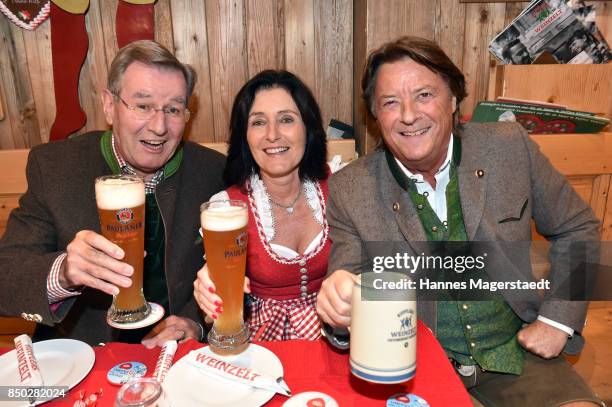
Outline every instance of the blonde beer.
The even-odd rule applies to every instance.
[[[109,311],[109,317],[114,322],[121,323],[136,322],[145,318],[150,310],[143,293],[144,232],[145,210],[145,195],[144,182],[140,177],[125,175],[100,177],[96,179],[95,187],[96,197],[102,235],[110,241],[118,245],[125,252],[125,256],[122,260],[134,268],[131,287],[119,287],[119,293],[113,298],[113,302]]]
[[[208,336],[209,342],[212,350],[220,354],[237,354],[247,348],[248,331],[243,321],[243,303],[246,262],[248,211],[246,203],[239,201],[217,201],[203,204],[201,208],[201,220],[206,257],[210,278],[214,282],[217,294],[221,297],[223,304],[223,311],[215,322]]]

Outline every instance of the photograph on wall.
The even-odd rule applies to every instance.
[[[594,8],[572,0],[533,0],[514,21],[492,40],[489,46],[490,52],[505,64],[531,64],[544,53],[550,54],[558,63],[569,64],[607,63],[612,58],[609,47],[594,22]]]

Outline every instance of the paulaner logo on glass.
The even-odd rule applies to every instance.
[[[483,270],[485,267],[485,260],[487,252],[480,256],[434,256],[422,254],[415,256],[404,253],[396,253],[395,256],[377,256],[373,258],[373,272],[377,273],[381,273],[388,270],[399,270],[403,269],[412,274],[419,270],[429,269],[430,270],[453,270],[457,273],[474,270]]]

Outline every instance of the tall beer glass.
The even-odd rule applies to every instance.
[[[208,336],[208,340],[211,348],[215,353],[226,355],[237,354],[245,350],[248,345],[248,330],[243,319],[243,292],[246,263],[248,210],[245,202],[232,200],[205,202],[201,207],[201,219],[206,256],[210,277],[216,286],[216,290],[223,302],[223,311],[214,324]]]
[[[95,190],[102,235],[109,240],[121,247],[125,254],[123,261],[131,265],[134,269],[131,287],[119,287],[119,293],[113,297],[113,302],[108,312],[109,320],[118,323],[130,323],[142,320],[150,313],[150,307],[144,298],[143,289],[144,235],[145,197],[144,179],[135,176],[127,175],[102,176],[96,179]]]

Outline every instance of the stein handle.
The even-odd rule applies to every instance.
[[[323,322],[321,331],[322,335],[327,339],[330,344],[336,348],[343,350],[349,349],[350,341],[350,327],[343,328],[339,327],[334,329],[331,325]]]

